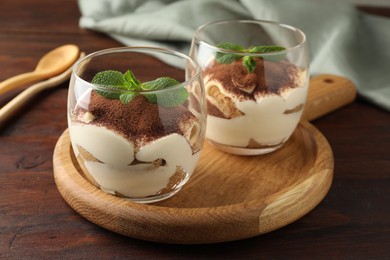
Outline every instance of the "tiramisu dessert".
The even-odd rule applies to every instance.
[[[204,80],[206,91],[208,110],[207,127],[206,136],[210,142],[225,151],[238,154],[251,155],[266,153],[276,150],[283,145],[293,132],[300,120],[307,94],[307,72],[288,62],[281,51],[275,56],[269,55],[247,56],[227,53],[217,53],[217,54],[204,71]],[[265,52],[280,51],[284,47],[258,46],[247,49],[253,53],[262,52],[259,50],[266,48]],[[224,43],[220,45],[227,48],[235,44]]]
[[[143,198],[174,194],[188,179],[192,173],[199,158],[203,141],[199,119],[188,108],[188,94],[184,88],[163,92],[159,94],[146,94],[136,90],[145,90],[162,89],[179,83],[171,78],[159,78],[153,81],[142,83],[135,79],[134,75],[129,71],[124,74],[116,71],[104,71],[95,75],[92,81],[93,85],[77,78],[75,84],[91,85],[78,99],[77,103],[69,118],[69,127],[72,143],[77,159],[84,174],[92,183],[108,193],[142,202]],[[109,90],[95,86],[111,86]],[[123,86],[131,91],[125,92]]]

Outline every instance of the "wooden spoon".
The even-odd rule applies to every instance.
[[[8,79],[0,83],[0,95],[8,91],[16,88],[24,84],[30,83],[36,81],[48,78],[59,74],[63,72],[67,69],[76,61],[79,56],[79,49],[77,46],[70,44],[59,47],[49,52],[41,58],[34,71],[21,74]]]
[[[40,92],[47,89],[55,87],[66,81],[70,78],[73,66],[70,66],[67,70],[56,76],[41,82],[35,84],[29,87],[23,91],[15,97],[8,103],[0,109],[0,127],[4,126],[7,121],[18,111],[33,97]],[[86,54],[82,51],[79,56],[79,59],[83,58]]]

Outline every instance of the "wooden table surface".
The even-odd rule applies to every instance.
[[[66,104],[68,81],[54,89],[43,92],[25,105],[23,110],[0,129],[0,259],[7,258],[13,259],[98,258],[204,258],[208,257],[223,258],[336,258],[381,259],[390,257],[390,114],[366,102],[360,97],[352,104],[312,122],[327,138],[334,152],[335,165],[334,180],[328,195],[315,209],[297,221],[285,227],[265,235],[234,242],[206,245],[176,245],[153,243],[122,236],[104,229],[84,219],[68,206],[59,193],[54,182],[52,158],[54,146],[62,132],[67,128]],[[77,26],[80,14],[75,0],[54,1],[36,0],[0,0],[0,82],[14,75],[33,70],[37,62],[42,55],[60,45],[74,43],[87,53],[106,48],[121,46],[121,44],[102,34],[81,29]],[[390,9],[366,8],[367,11],[390,16]],[[19,91],[14,91],[0,97],[0,106],[4,104]]]

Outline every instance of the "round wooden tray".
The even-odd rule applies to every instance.
[[[282,227],[300,218],[314,208],[326,195],[331,185],[334,165],[332,151],[324,136],[308,122],[302,122],[288,142],[279,150],[270,154],[250,157],[231,155],[215,149],[206,142],[200,161],[193,175],[183,189],[171,198],[154,204],[140,204],[107,194],[94,186],[84,178],[72,151],[68,131],[64,132],[58,141],[54,153],[54,175],[57,187],[66,202],[82,216],[100,226],[123,235],[145,240],[169,243],[193,244],[202,243],[211,243],[236,240],[260,235]]]

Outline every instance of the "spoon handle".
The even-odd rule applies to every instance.
[[[72,67],[71,67],[59,75],[44,81],[37,83],[26,89],[14,98],[4,106],[0,110],[0,126],[3,126],[6,121],[24,105],[27,101],[33,97],[38,93],[43,90],[48,88],[53,87],[64,82],[70,78]]]
[[[73,66],[70,66],[67,70],[56,76],[48,79],[44,81],[37,83],[26,89],[14,98],[0,109],[0,127],[2,127],[8,119],[22,107],[30,99],[43,90],[54,87],[66,81],[70,78]],[[79,56],[79,59],[83,58],[86,54],[82,51]]]
[[[42,79],[42,75],[38,73],[33,71],[34,72],[29,72],[14,76],[2,82],[0,82],[0,95],[1,95],[9,91],[25,84],[33,82]]]

